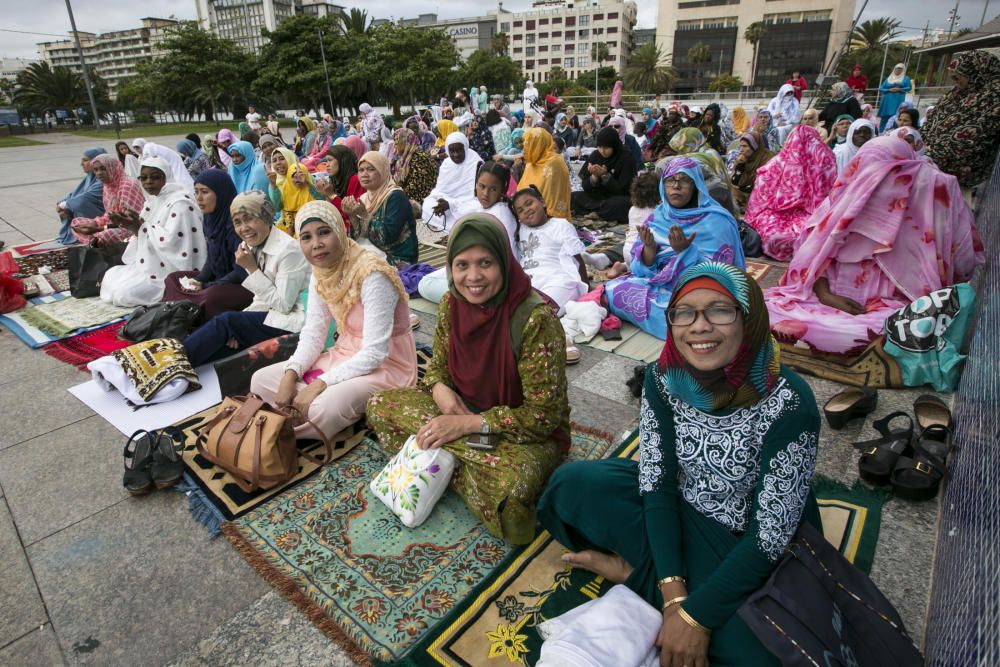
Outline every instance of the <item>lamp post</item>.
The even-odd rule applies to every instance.
[[[327,112],[333,114],[334,110],[328,72],[325,56],[325,50],[323,42],[323,34],[322,30],[318,29],[319,40],[322,60],[324,70],[325,80],[328,97],[329,108]]]
[[[100,130],[100,120],[85,59],[76,25],[74,16],[71,5],[70,0],[65,0],[77,51],[88,96],[93,118],[95,129]]]

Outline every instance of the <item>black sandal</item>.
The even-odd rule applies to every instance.
[[[854,443],[855,448],[863,450],[858,462],[859,475],[865,481],[874,485],[886,485],[890,483],[892,474],[901,456],[911,453],[911,442],[913,435],[913,419],[906,413],[901,411],[892,413],[873,422],[873,428],[884,436],[877,439]],[[906,419],[906,427],[901,429],[890,429],[890,423],[896,419]]]
[[[153,456],[153,448],[154,436],[148,432],[140,429],[133,434],[126,443],[123,454],[125,471],[123,477],[123,485],[130,495],[134,496],[145,495],[152,491],[154,487],[150,472]]]
[[[939,490],[941,481],[947,476],[947,462],[950,452],[955,448],[952,441],[953,423],[951,411],[941,399],[932,395],[922,395],[914,403],[914,413],[921,431],[914,444],[912,457],[901,457],[891,475],[894,495],[906,500],[917,501],[929,500],[936,496]]]
[[[828,400],[823,409],[828,423],[832,429],[839,430],[843,428],[853,419],[862,418],[876,410],[878,401],[878,395],[876,390],[868,387],[851,387],[840,392]]]
[[[164,489],[172,487],[178,484],[183,476],[184,464],[181,455],[184,444],[184,438],[181,432],[171,426],[160,431],[156,435],[156,445],[152,455],[152,463],[150,469],[152,481],[157,489]]]

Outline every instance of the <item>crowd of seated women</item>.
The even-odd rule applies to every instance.
[[[542,526],[571,551],[564,560],[625,585],[663,612],[660,664],[777,664],[735,611],[768,579],[800,522],[820,523],[810,486],[819,435],[818,409],[808,385],[782,364],[778,339],[841,355],[865,346],[891,312],[917,297],[968,278],[985,259],[966,196],[986,178],[1000,138],[995,111],[1000,60],[971,51],[951,64],[956,84],[918,128],[917,112],[898,104],[888,129],[868,118],[847,84],[835,84],[825,111],[805,109],[791,83],[751,118],[741,107],[643,109],[641,120],[623,112],[512,113],[503,104],[436,106],[393,129],[367,104],[358,123],[301,117],[292,146],[269,133],[185,138],[175,150],[149,142],[116,145],[116,156],[92,148],[82,157],[86,179],[58,205],[66,242],[127,243],[122,264],[107,271],[100,298],[125,306],[184,299],[201,305],[205,320],[182,343],[194,366],[288,332],[300,334],[293,357],[254,374],[250,389],[272,404],[296,408],[299,437],[330,436],[364,416],[389,454],[415,435],[419,448],[447,448],[459,461],[451,485],[492,534],[522,545]],[[609,312],[665,341],[661,357],[646,369],[640,412],[640,459],[563,464],[571,440],[566,364],[571,349],[559,317],[591,290],[587,267],[610,269],[602,294]],[[418,262],[416,218],[447,235],[447,265],[420,280],[419,294],[439,304],[430,366],[418,384],[407,293],[398,270]],[[759,234],[764,254],[790,264],[779,285],[764,292],[747,273],[741,222]],[[629,225],[623,246],[591,257],[573,223],[589,217]],[[582,188],[572,193],[569,168],[559,144],[573,148]],[[467,444],[477,433],[497,436],[497,445],[486,450]],[[884,91],[894,95],[910,84],[895,72]],[[326,350],[331,325],[340,337]]]

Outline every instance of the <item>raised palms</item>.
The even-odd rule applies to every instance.
[[[677,78],[676,70],[665,62],[662,52],[655,43],[648,43],[638,48],[633,54],[624,70],[625,85],[634,91],[651,92],[661,92],[667,89]]]

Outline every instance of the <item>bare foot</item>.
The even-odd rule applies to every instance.
[[[586,550],[575,553],[571,552],[562,556],[562,561],[576,567],[595,573],[616,584],[624,583],[634,569],[631,565],[626,562],[622,557],[616,554],[607,554],[592,550]]]
[[[606,275],[608,279],[612,279],[628,273],[629,269],[627,265],[621,262],[615,262],[607,272]]]

